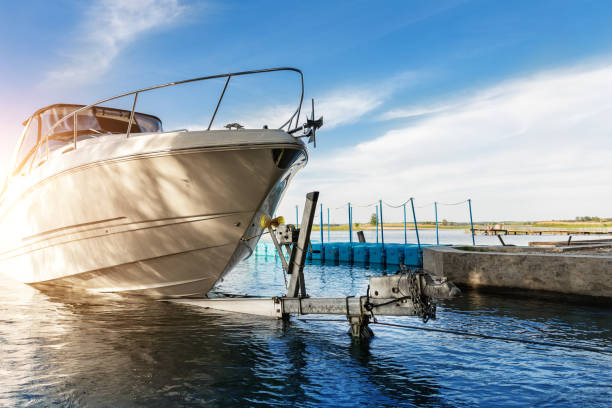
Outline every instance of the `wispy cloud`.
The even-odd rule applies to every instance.
[[[403,127],[389,131],[369,141],[319,157],[315,154],[309,166],[299,178],[285,201],[300,202],[304,192],[316,186],[321,192],[324,200],[331,205],[351,200],[364,202],[379,198],[398,203],[411,195],[426,200],[456,201],[471,196],[478,205],[477,219],[571,217],[582,214],[598,214],[610,216],[612,191],[609,187],[612,170],[612,122],[612,100],[608,97],[612,90],[612,65],[548,72],[499,84],[459,100],[440,101],[439,105],[448,107]]]
[[[337,90],[329,94],[325,95],[321,98],[317,108],[326,119],[325,130],[328,130],[340,125],[356,121],[364,115],[380,107],[390,95],[392,91],[389,89],[378,89],[374,88],[368,89],[348,89]]]
[[[67,62],[60,67],[48,73],[45,81],[50,84],[82,83],[103,74],[108,71],[123,49],[147,32],[165,27],[176,22],[179,17],[185,14],[186,7],[180,4],[178,0],[99,0],[92,3],[86,11],[85,22],[80,28],[78,36],[80,39],[74,53],[67,55]]]
[[[357,85],[347,85],[332,89],[317,95],[315,109],[316,117],[324,116],[324,125],[323,130],[326,132],[338,126],[357,122],[384,105],[394,93],[413,85],[422,76],[418,72],[405,72],[389,79],[373,83],[365,83]],[[219,115],[219,123],[224,123],[228,120],[236,121],[248,128],[260,128],[265,124],[275,128],[283,124],[295,112],[297,105],[283,105],[272,106],[253,112],[246,112],[238,116],[234,112],[228,116],[226,112],[222,110]],[[304,123],[306,115],[310,115],[311,111],[310,99],[305,98],[302,108],[299,123]],[[187,128],[192,130],[206,128],[203,121],[200,125],[194,125]]]
[[[325,118],[325,131],[330,130],[337,126],[357,121],[365,115],[381,107],[396,92],[415,84],[417,80],[421,77],[421,74],[416,72],[405,72],[389,79],[374,83],[368,83],[338,88],[328,93],[322,95],[318,102],[317,108]]]
[[[380,115],[378,119],[381,120],[404,119],[409,118],[415,118],[438,113],[448,110],[454,107],[454,105],[439,105],[437,106],[416,106],[405,108],[398,108],[387,111]]]
[[[315,114],[317,118],[323,115],[325,123],[324,127],[326,131],[343,124],[357,121],[363,116],[381,106],[391,92],[387,90],[365,89],[359,89],[347,87],[329,92],[316,99]],[[295,112],[296,106],[286,105],[279,105],[267,108],[255,113],[248,114],[239,122],[249,128],[260,128],[264,123],[274,127],[280,126]],[[311,109],[310,101],[306,100],[302,107],[300,123],[304,122],[305,116],[310,115]]]

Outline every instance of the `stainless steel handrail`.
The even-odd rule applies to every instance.
[[[70,118],[74,118],[74,135],[73,148],[76,149],[77,143],[77,116],[81,112],[104,103],[127,96],[134,95],[134,99],[129,121],[126,137],[129,137],[134,118],[138,94],[157,89],[194,82],[220,78],[227,78],[225,85],[217,103],[214,113],[208,126],[207,131],[211,127],[228,85],[231,77],[271,72],[286,71],[292,71],[300,74],[301,89],[298,107],[288,120],[281,125],[278,129],[282,129],[289,125],[296,119],[296,126],[298,122],[304,95],[304,81],[302,71],[296,68],[290,67],[279,67],[257,70],[245,71],[193,78],[164,84],[141,89],[125,93],[104,99],[76,110],[58,120],[45,134],[41,139],[47,146],[46,150],[47,160],[49,155],[49,136],[55,128]]]

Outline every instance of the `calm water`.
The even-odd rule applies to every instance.
[[[42,293],[16,283],[0,279],[0,406],[370,406],[609,406],[612,399],[612,355],[457,336],[373,325],[376,336],[369,344],[351,342],[345,323],[305,322],[294,319],[291,324],[249,316],[213,313],[187,306],[119,296],[84,296],[62,293]],[[471,294],[440,305],[437,321],[429,322],[427,326],[612,349],[612,309]],[[283,294],[284,284],[280,263],[255,257],[242,264],[218,286],[225,292],[273,295]],[[368,277],[382,271],[357,267],[310,265],[307,271],[307,288],[311,295],[339,296],[364,293]],[[383,320],[419,326],[423,324],[413,317]]]

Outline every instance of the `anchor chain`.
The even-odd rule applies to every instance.
[[[410,270],[403,265],[400,265],[401,272],[406,274],[408,282],[409,295],[413,303],[416,315],[422,318],[423,323],[427,323],[430,319],[435,320],[436,316],[436,304],[432,298],[423,294],[418,281],[420,276],[414,270]]]

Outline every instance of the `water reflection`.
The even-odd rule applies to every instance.
[[[612,396],[610,391],[612,358],[608,355],[487,340],[379,326],[373,326],[376,336],[370,343],[355,343],[348,336],[346,323],[292,321],[288,326],[279,321],[232,314],[213,313],[188,306],[154,301],[143,298],[50,291],[40,292],[9,281],[0,281],[0,406],[165,406],[172,405],[195,406],[379,406],[544,405],[569,406],[584,403],[605,405]],[[439,318],[428,326],[612,348],[612,315],[608,309],[494,296],[468,292],[464,297],[440,305]],[[335,296],[364,293],[368,276],[383,272],[375,269],[311,264],[307,271],[308,292],[314,295]],[[278,295],[285,290],[280,265],[252,257],[220,283],[219,289],[227,292]],[[392,321],[420,326],[417,319],[405,318]]]

